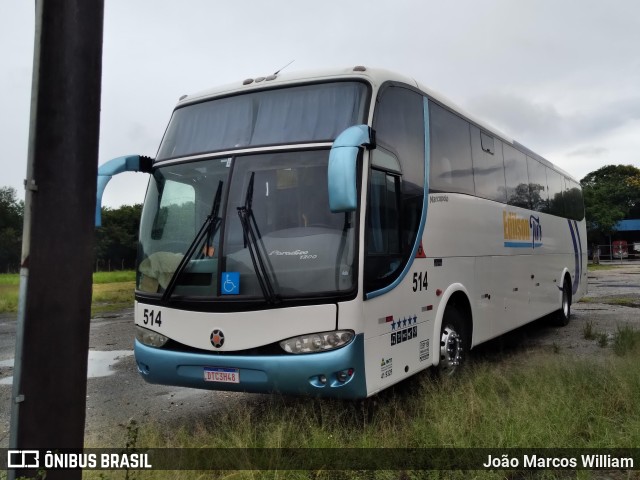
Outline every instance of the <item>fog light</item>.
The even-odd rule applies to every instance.
[[[344,383],[351,379],[354,373],[354,369],[353,368],[349,368],[335,373],[336,377],[336,378],[340,383]]]

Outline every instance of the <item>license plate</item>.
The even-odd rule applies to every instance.
[[[230,383],[240,383],[240,376],[239,369],[235,368],[207,367],[204,367],[204,380],[207,382]]]

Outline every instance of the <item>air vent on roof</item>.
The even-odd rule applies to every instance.
[[[362,72],[366,71],[366,67],[364,66],[355,66],[353,69],[353,71]]]
[[[248,78],[243,81],[243,85],[248,85],[252,83],[253,83],[254,80],[252,78]]]

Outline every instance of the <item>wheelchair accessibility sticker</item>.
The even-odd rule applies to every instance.
[[[240,272],[222,272],[221,289],[221,295],[238,295],[240,287]]]

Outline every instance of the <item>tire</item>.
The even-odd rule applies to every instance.
[[[436,370],[437,375],[443,377],[450,377],[456,375],[462,369],[466,362],[470,343],[465,321],[463,317],[458,310],[453,307],[447,307],[444,314],[440,335],[439,350],[440,360]]]
[[[569,323],[571,312],[571,307],[572,293],[570,280],[566,276],[563,284],[562,295],[561,308],[555,313],[553,319],[553,323],[557,326],[565,326]]]

